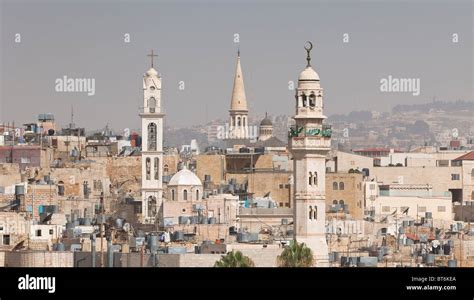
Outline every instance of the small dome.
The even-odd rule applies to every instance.
[[[178,172],[174,175],[172,177],[168,184],[168,186],[201,186],[202,184],[199,178],[191,171],[184,167],[183,169]]]
[[[319,76],[313,68],[309,66],[310,67],[307,67],[301,72],[298,80],[301,81],[318,81],[320,80]]]
[[[147,76],[157,76],[158,74],[158,73],[154,68],[150,68],[146,73]]]
[[[261,120],[260,126],[271,126],[273,125],[271,120],[266,116],[262,121]]]

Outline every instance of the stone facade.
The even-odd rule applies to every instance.
[[[364,183],[362,174],[350,173],[326,173],[326,207],[328,211],[333,204],[343,204],[348,205],[349,214],[355,219],[360,220],[364,217]]]

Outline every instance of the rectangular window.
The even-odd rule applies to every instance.
[[[285,207],[290,207],[290,203],[286,202],[288,203],[285,203]]]
[[[30,163],[30,158],[26,157],[21,157],[21,163]]]
[[[2,241],[2,245],[10,245],[10,235],[3,235]]]
[[[39,237],[42,236],[42,233],[40,229],[38,230],[36,230],[36,232],[35,236]]]
[[[462,162],[461,160],[457,161],[453,160],[451,162],[451,166],[462,166]]]
[[[53,229],[50,229],[49,232],[50,235],[53,235],[54,232]]]
[[[279,205],[279,207],[283,207],[283,202],[280,202]]]
[[[401,206],[400,208],[400,212],[403,213],[409,209],[409,207],[405,206]]]
[[[4,229],[4,227],[2,226],[0,226],[0,231],[3,231]]]
[[[426,207],[424,206],[419,206],[418,208],[418,212],[422,212],[420,213],[426,212]]]
[[[282,189],[283,189],[283,184],[279,184],[279,188]]]
[[[446,206],[438,206],[438,212],[446,212]]]
[[[390,206],[383,206],[382,208],[382,212],[386,213],[390,212]]]
[[[438,160],[437,163],[439,167],[445,167],[449,166],[449,160]]]
[[[451,180],[460,180],[460,174],[451,174]]]
[[[285,186],[286,189],[289,189],[290,187],[289,183],[288,185],[287,183]]]

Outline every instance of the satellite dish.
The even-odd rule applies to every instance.
[[[125,223],[122,228],[123,228],[124,231],[129,231],[130,229],[130,224],[129,223]]]

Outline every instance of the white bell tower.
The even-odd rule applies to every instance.
[[[310,52],[313,46],[310,41],[305,48],[307,52],[307,67],[300,73],[296,95],[296,113],[294,117],[296,125],[290,129],[290,150],[293,156],[295,185],[294,186],[294,218],[295,238],[299,243],[303,242],[312,249],[316,262],[316,266],[328,266],[328,248],[326,240],[325,219],[325,163],[326,155],[330,151],[331,129],[323,124],[325,117],[323,113],[323,90],[320,86],[319,76],[311,66],[310,61]]]
[[[143,81],[143,108],[139,115],[141,119],[142,133],[142,147],[141,151],[142,171],[142,181],[141,185],[142,201],[142,223],[154,223],[159,220],[162,204],[162,176],[163,154],[163,119],[164,115],[161,109],[161,78],[153,65],[153,60],[156,56],[152,50],[150,55],[151,59],[151,68],[144,74]]]

